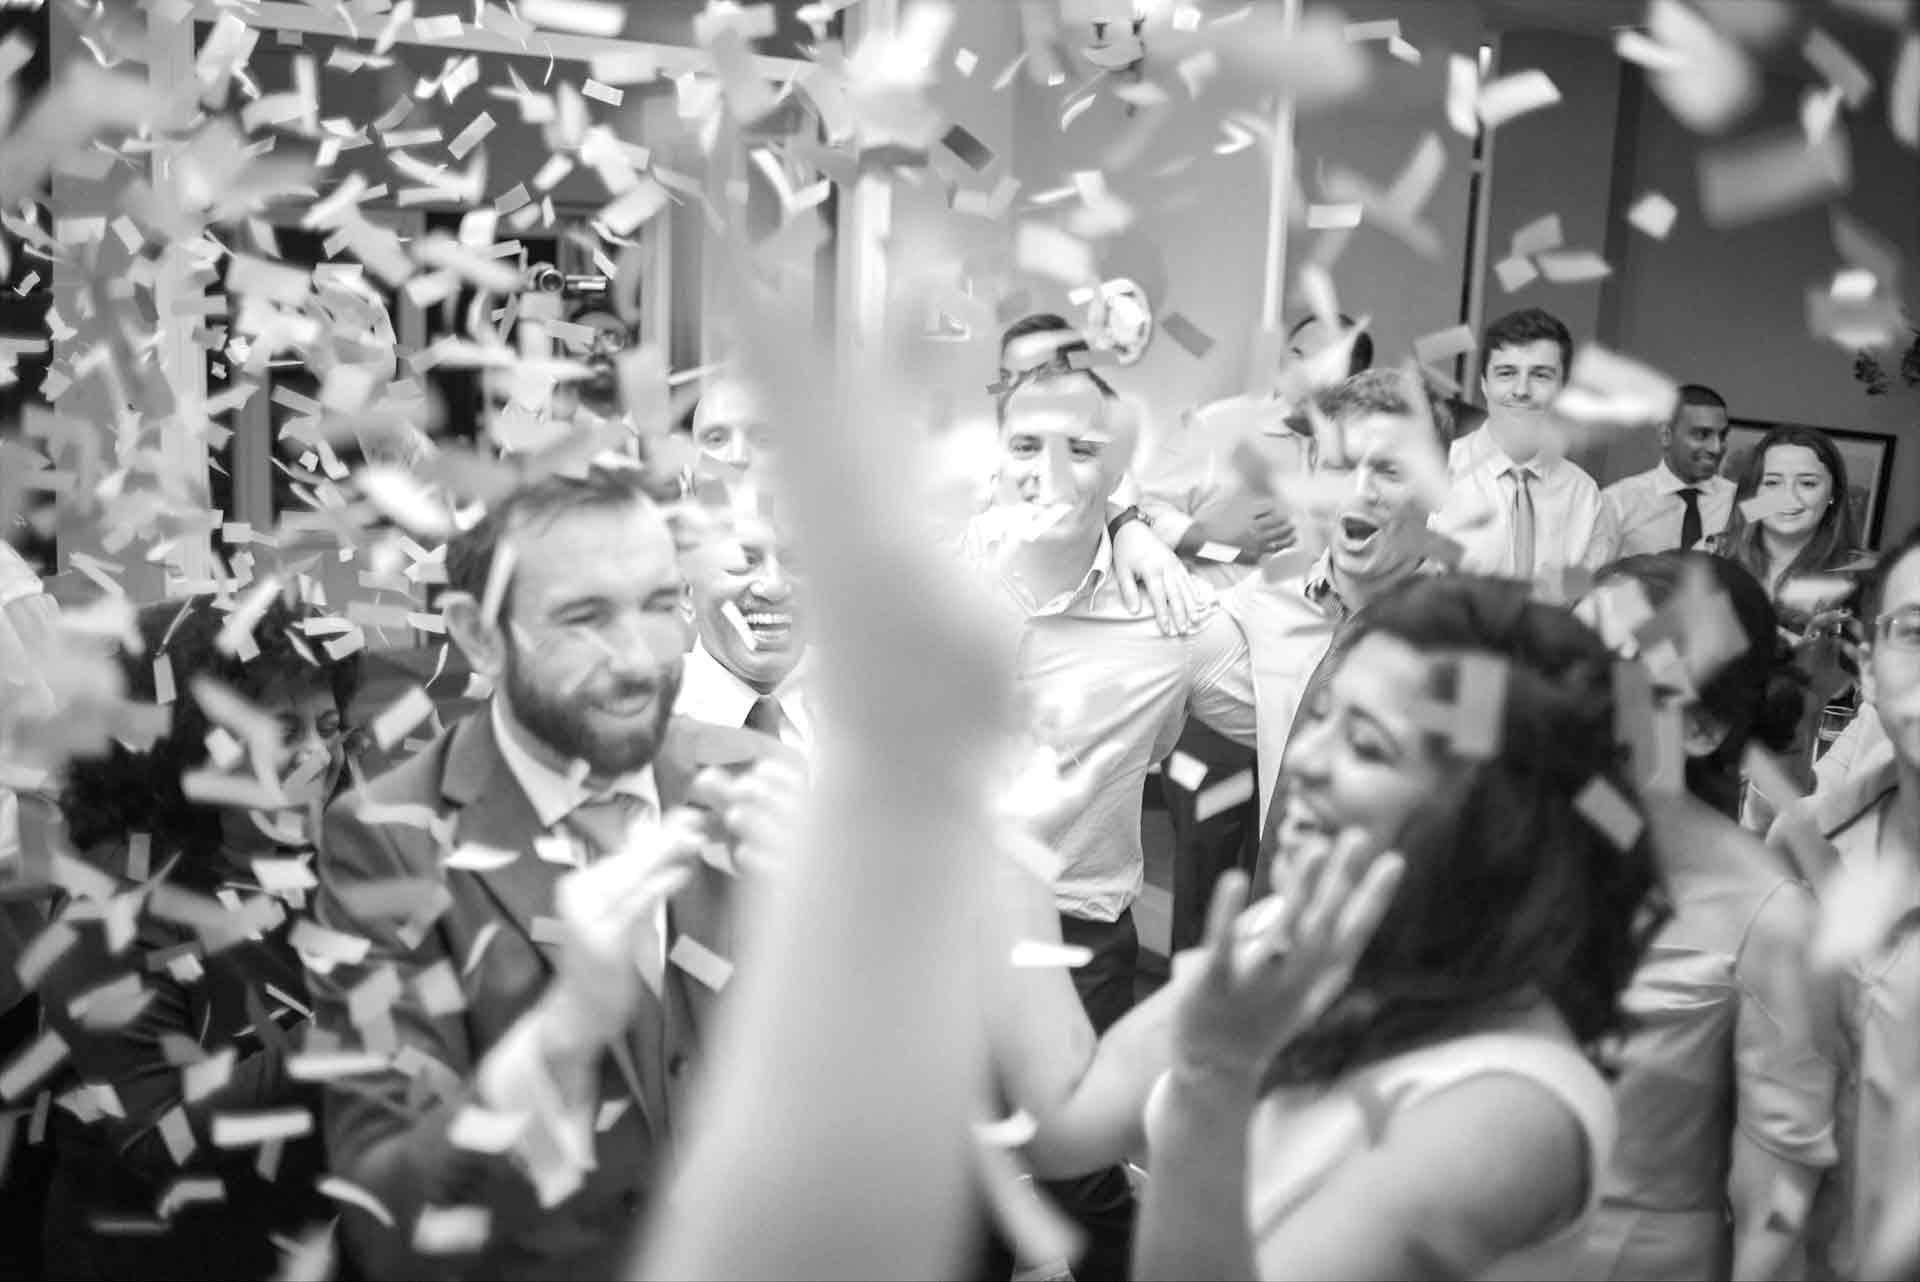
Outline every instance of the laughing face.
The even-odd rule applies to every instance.
[[[709,555],[703,555],[692,572],[696,620],[702,644],[718,662],[750,686],[764,693],[773,691],[791,672],[805,651],[804,617],[796,593],[795,564],[788,544],[782,541],[768,522],[757,516],[737,517],[732,540],[715,540]]]
[[[1307,709],[1288,745],[1282,766],[1281,789],[1273,804],[1282,806],[1276,871],[1318,850],[1329,850],[1342,831],[1355,831],[1377,849],[1393,849],[1422,805],[1448,782],[1455,767],[1411,713],[1430,694],[1431,663],[1419,650],[1399,638],[1375,633],[1356,642],[1320,695],[1318,706]]]
[[[559,770],[584,760],[595,779],[606,780],[638,769],[654,758],[679,688],[683,658],[691,642],[685,590],[671,533],[657,512],[637,506],[569,511],[513,535],[516,563],[506,606],[506,643],[489,663],[509,714]]]
[[[1376,413],[1345,424],[1346,459],[1324,460],[1315,467],[1320,474],[1351,474],[1353,482],[1352,492],[1332,515],[1328,546],[1335,573],[1347,582],[1372,583],[1387,579],[1415,564],[1421,557],[1421,533],[1428,514],[1413,479],[1418,467],[1415,451],[1434,450],[1430,429],[1413,417]]]
[[[1005,408],[996,496],[997,506],[1031,518],[1024,532],[1033,539],[1080,539],[1097,536],[1106,519],[1106,504],[1125,472],[1130,446],[1118,413],[1089,378],[1064,376],[1023,386],[1011,394]]]

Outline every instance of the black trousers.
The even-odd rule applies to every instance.
[[[1137,1207],[1123,1167],[1116,1165],[1088,1176],[1058,1181],[1040,1181],[1041,1187],[1086,1234],[1085,1251],[1071,1266],[1076,1282],[1123,1282],[1130,1277],[1131,1242]],[[1131,908],[1115,922],[1098,922],[1061,914],[1060,925],[1064,944],[1092,949],[1091,961],[1072,972],[1077,992],[1097,1033],[1103,1033],[1133,1007],[1139,943]],[[968,1272],[987,1282],[1006,1282],[1015,1264],[1014,1256],[995,1226],[989,1224],[988,1241]]]
[[[1194,947],[1203,941],[1208,908],[1217,880],[1226,871],[1237,867],[1252,874],[1260,835],[1257,791],[1252,799],[1200,820],[1195,813],[1198,794],[1242,771],[1255,770],[1255,751],[1230,740],[1195,719],[1189,721],[1176,749],[1209,767],[1200,788],[1190,792],[1175,786],[1162,775],[1162,789],[1174,841],[1171,929],[1171,953]],[[1254,887],[1256,898],[1266,888]]]

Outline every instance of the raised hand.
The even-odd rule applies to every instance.
[[[1191,1067],[1257,1076],[1285,1045],[1314,1022],[1341,992],[1398,887],[1404,866],[1398,854],[1374,854],[1355,834],[1347,834],[1330,851],[1315,851],[1281,874],[1279,892],[1245,912],[1249,879],[1237,870],[1222,877],[1211,904],[1199,979],[1185,993],[1176,1018],[1176,1062]]]

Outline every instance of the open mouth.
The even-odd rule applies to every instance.
[[[754,609],[741,612],[747,634],[756,647],[779,648],[786,646],[792,640],[793,626],[793,616],[789,611],[766,609]]]
[[[628,719],[647,714],[654,706],[658,692],[650,689],[598,700],[595,706],[606,715],[619,719]]]
[[[1343,543],[1348,550],[1359,551],[1368,546],[1380,532],[1380,525],[1362,516],[1347,515],[1340,518],[1337,525]]]

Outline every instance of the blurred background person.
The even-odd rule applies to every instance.
[[[1645,790],[1653,847],[1673,909],[1624,998],[1633,1023],[1615,1058],[1620,1135],[1575,1277],[1599,1279],[1782,1278],[1803,1276],[1807,1206],[1824,1170],[1833,1164],[1833,1069],[1822,1053],[1806,952],[1817,912],[1811,890],[1779,855],[1734,822],[1741,760],[1749,744],[1783,747],[1797,726],[1804,681],[1782,659],[1766,594],[1749,574],[1724,557],[1669,552],[1621,560],[1603,572],[1599,585],[1634,582],[1657,611],[1688,590],[1724,592],[1737,619],[1745,647],[1712,671],[1705,671],[1707,635],[1689,630],[1676,639],[1693,694],[1651,675],[1655,702],[1637,715],[1674,717],[1683,729],[1686,793]]]
[[[311,821],[343,776],[347,740],[344,716],[358,681],[358,660],[330,661],[307,647],[295,629],[308,612],[275,600],[251,632],[258,653],[243,661],[218,645],[225,619],[205,597],[143,609],[137,622],[142,649],[119,654],[130,698],[155,701],[155,663],[168,664],[176,686],[168,732],[142,751],[114,743],[103,758],[73,762],[61,800],[67,839],[85,860],[137,895],[147,881],[197,896],[212,921],[188,928],[149,895],[130,942],[110,938],[116,913],[66,912],[77,937],[40,982],[47,1025],[66,1039],[71,1057],[52,1087],[65,1098],[52,1117],[56,1160],[43,1231],[47,1265],[52,1276],[96,1279],[266,1277],[278,1264],[270,1234],[293,1233],[330,1213],[313,1184],[325,1170],[318,1129],[319,1090],[289,1075],[290,1032],[308,1018],[306,970],[288,939],[298,912],[284,912],[266,929],[250,923],[268,892],[253,860],[300,860],[311,856]],[[291,814],[193,801],[183,788],[183,775],[206,766],[216,725],[189,686],[208,677],[250,702],[278,730],[275,742],[253,746],[254,767],[284,781]],[[220,1148],[213,1140],[216,1115],[307,1109],[317,1125],[266,1159],[258,1146]],[[187,1177],[212,1177],[223,1184],[220,1197],[170,1208],[167,1192]],[[136,1001],[108,999],[115,982],[143,990]],[[134,1222],[130,1230],[100,1229],[101,1219]],[[137,1225],[164,1220],[157,1234]],[[189,1086],[196,1071],[209,1085]]]
[[[1718,474],[1726,454],[1729,421],[1726,404],[1717,392],[1696,383],[1680,386],[1674,414],[1658,431],[1663,458],[1652,468],[1612,483],[1601,492],[1603,547],[1596,555],[1600,561],[1678,550],[1689,551],[1722,533],[1732,513],[1735,482]]]
[[[1862,594],[1867,636],[1861,666],[1864,701],[1891,744],[1891,759],[1870,771],[1854,771],[1817,791],[1807,804],[1784,812],[1768,839],[1816,884],[1826,910],[1814,955],[1828,966],[1839,1087],[1835,1101],[1837,1159],[1815,1196],[1809,1228],[1809,1277],[1821,1278],[1911,1276],[1915,1227],[1920,1224],[1920,1183],[1913,1179],[1911,1099],[1920,1042],[1920,933],[1913,928],[1920,897],[1920,682],[1920,526],[1885,552]],[[1904,1255],[1906,1262],[1889,1272],[1889,1261]]]

